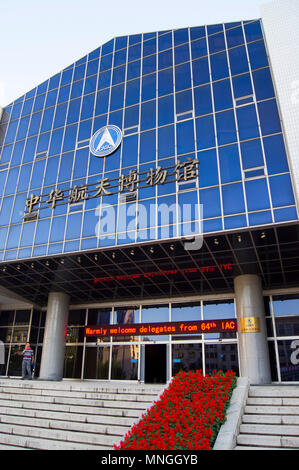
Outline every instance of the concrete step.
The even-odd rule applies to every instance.
[[[299,436],[299,427],[290,425],[262,424],[241,424],[240,429],[240,433],[249,434],[269,435],[290,436]]]
[[[3,433],[0,430],[0,439],[1,445],[8,446],[13,448],[18,447],[19,450],[73,450],[107,450],[107,446],[95,445],[82,444],[73,442],[63,442],[54,440],[39,438],[34,438],[26,436]]]
[[[264,414],[268,415],[272,414],[277,415],[298,415],[299,413],[298,407],[294,406],[280,406],[274,405],[276,406],[260,405],[252,405],[248,406],[249,405],[245,406],[245,413],[248,414]]]
[[[151,402],[155,395],[145,394],[128,394],[107,392],[105,393],[93,392],[67,391],[63,390],[23,389],[19,387],[0,387],[0,393],[13,394],[14,396],[19,394],[24,395],[24,394],[31,395],[40,396],[65,397],[73,399],[74,398],[80,398],[98,400],[114,400],[116,401]]]
[[[255,435],[239,434],[237,438],[237,446],[240,445],[256,447],[266,447],[270,449],[277,448],[281,448],[285,449],[289,448],[298,449],[299,447],[299,437],[291,437],[267,435]]]
[[[113,443],[117,443],[119,440],[119,436],[110,436],[99,434],[75,431],[63,430],[35,427],[0,422],[0,434],[10,434],[32,438],[43,438],[47,440],[61,441],[61,443],[72,443],[73,447],[76,443],[82,444],[86,444],[99,446],[103,449],[113,449]]]
[[[108,399],[86,399],[84,396],[80,398],[76,398],[46,395],[35,395],[19,393],[16,395],[12,393],[6,393],[2,392],[0,395],[2,399],[11,400],[15,400],[15,399],[23,401],[32,401],[40,403],[51,403],[66,404],[79,405],[108,408],[127,408],[144,410],[152,404],[152,401],[136,402],[138,401],[120,401],[111,399],[111,397]]]
[[[0,381],[0,449],[6,450],[11,449],[70,450],[68,449],[113,450],[113,444],[118,444],[133,424],[139,420],[141,416],[160,396],[165,386],[161,385],[125,384],[72,381],[68,382],[32,381],[25,381],[4,379]]]
[[[299,426],[299,411],[297,416],[292,415],[276,414],[244,414],[243,417],[242,421],[243,423],[268,424],[274,424],[291,425],[295,425]]]
[[[299,386],[251,386],[249,390],[249,397],[274,397],[283,398],[288,397],[299,398]]]
[[[114,417],[117,419],[120,417],[137,418],[146,410],[144,409],[133,409],[111,408],[102,408],[82,405],[82,406],[51,403],[51,406],[49,408],[49,402],[37,402],[33,400],[25,401],[9,400],[1,399],[0,397],[0,407],[15,408],[21,409],[19,408],[38,410],[43,410],[60,411],[66,413],[83,413],[87,415],[102,415]]]
[[[3,407],[0,402],[1,411],[0,420],[1,422],[1,416],[10,416],[27,417],[44,419],[55,420],[60,420],[64,421],[66,417],[66,411],[53,411],[51,406],[51,411],[46,410],[28,409],[20,407],[16,408],[12,408],[4,406]],[[80,423],[99,424],[104,424],[111,425],[112,416],[107,415],[95,415],[93,414],[89,415],[81,413],[75,413],[67,412],[67,417],[68,421]],[[136,417],[127,417],[117,416],[112,418],[116,420],[119,426],[129,427],[133,425],[136,421]]]
[[[269,397],[248,397],[247,401],[247,405],[257,405],[282,406],[287,405],[297,407],[299,406],[299,398],[289,398]]]

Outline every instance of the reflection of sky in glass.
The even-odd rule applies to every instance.
[[[166,306],[161,306],[151,307],[147,308],[145,305],[142,309],[142,323],[151,323],[168,322],[169,320],[169,309],[168,305]],[[169,339],[169,335],[155,335],[153,336],[146,336],[142,338],[145,339],[149,339],[158,341],[167,340]]]
[[[181,320],[190,321],[196,321],[201,320],[201,308],[200,304],[192,306],[187,306],[175,307],[175,305],[172,305],[172,321],[183,321]]]
[[[274,315],[278,316],[295,315],[299,315],[299,298],[295,299],[281,300],[273,300],[273,303]]]
[[[233,302],[229,303],[226,303],[208,304],[203,306],[203,318],[206,320],[220,319],[227,318],[233,318],[235,317],[235,313],[234,304]]]

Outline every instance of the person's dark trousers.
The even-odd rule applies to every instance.
[[[29,376],[29,379],[32,379],[31,367],[31,359],[23,359],[22,364],[22,379],[24,379],[27,372]]]

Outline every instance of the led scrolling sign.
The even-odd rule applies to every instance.
[[[31,194],[25,204],[25,218],[36,213],[36,206],[45,202],[47,207],[55,208],[58,203],[63,203],[76,204],[90,199],[117,193],[131,193],[139,188],[153,186],[165,183],[167,179],[169,175],[173,175],[174,179],[167,181],[169,183],[173,181],[182,182],[189,182],[193,180],[197,177],[197,166],[200,162],[196,159],[191,159],[189,156],[185,162],[178,161],[175,166],[164,168],[160,166],[156,168],[150,168],[148,172],[142,172],[138,173],[136,169],[130,170],[128,174],[121,174],[116,183],[112,184],[116,179],[102,178],[95,184],[75,186],[69,190],[69,195],[67,196],[64,194],[66,190],[54,189],[46,196],[46,201],[42,201],[42,195]],[[139,178],[145,173],[145,178]],[[110,190],[117,187],[115,192]],[[89,191],[96,192],[91,195]],[[144,183],[143,187],[140,183]]]
[[[85,337],[99,337],[122,336],[158,335],[165,334],[193,334],[210,333],[231,332],[235,332],[238,328],[236,319],[224,319],[226,320],[190,321],[155,323],[126,324],[118,325],[109,325],[87,326],[85,328]]]

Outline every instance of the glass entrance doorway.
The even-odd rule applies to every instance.
[[[145,369],[144,374],[144,379],[145,383],[166,383],[166,344],[158,344],[153,345],[145,345],[145,358],[144,365]]]

